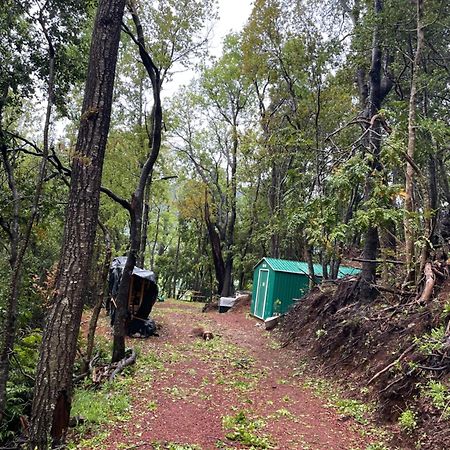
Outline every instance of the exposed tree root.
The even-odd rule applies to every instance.
[[[88,371],[73,378],[75,383],[87,378],[90,374],[93,386],[97,386],[106,381],[112,381],[126,367],[130,366],[136,362],[136,353],[134,349],[129,349],[125,358],[118,362],[105,365],[95,366],[99,359],[99,354],[95,355],[90,361]]]
[[[411,345],[398,357],[398,358],[378,372],[369,380],[367,384],[369,385],[370,384],[374,381],[380,376],[401,361],[409,352],[415,348],[416,344],[415,343]]]
[[[127,357],[127,356],[117,363],[117,367],[113,370],[109,378],[110,381],[114,380],[114,379],[118,373],[119,374],[124,368],[133,364],[136,362],[136,354],[134,349],[131,349],[131,355]]]
[[[429,262],[427,262],[424,267],[425,285],[421,295],[418,300],[419,304],[420,302],[427,303],[431,298],[433,291],[435,285],[436,279],[432,264]]]

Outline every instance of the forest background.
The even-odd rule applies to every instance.
[[[110,129],[102,175],[102,192],[89,292],[84,302],[92,305],[104,285],[102,269],[112,255],[121,255],[132,249],[138,265],[154,269],[162,294],[173,298],[190,289],[208,297],[251,288],[252,269],[262,256],[308,261],[313,280],[312,263],[321,263],[326,277],[335,278],[341,262],[361,265],[360,296],[367,303],[377,295],[376,283],[416,291],[431,260],[445,261],[450,234],[449,91],[449,3],[444,0],[337,0],[295,1],[256,0],[243,30],[226,36],[221,56],[208,56],[208,36],[214,26],[218,6],[211,0],[129,2],[122,27]],[[0,67],[0,269],[5,276],[0,288],[0,301],[3,336],[0,370],[0,408],[14,424],[30,399],[29,377],[34,373],[39,336],[42,329],[63,240],[64,219],[73,160],[79,158],[75,146],[83,93],[95,2],[81,0],[7,1],[1,12]],[[176,72],[195,69],[195,79],[172,94],[164,96],[164,89]],[[138,221],[132,200],[138,192],[142,201]]]

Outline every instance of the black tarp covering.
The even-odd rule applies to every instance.
[[[128,312],[129,313],[128,328],[128,336],[146,337],[156,334],[156,327],[155,323],[149,316],[158,295],[158,289],[154,272],[136,267],[133,270],[132,281],[130,285]],[[125,257],[118,257],[113,259],[109,273],[109,294],[111,298],[111,303],[109,309],[111,320],[111,325],[114,325],[115,313],[115,300],[117,296],[120,282],[127,258]]]

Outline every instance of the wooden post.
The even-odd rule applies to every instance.
[[[142,278],[140,294],[140,297],[138,309],[139,309],[142,304],[143,300],[144,290],[145,284],[147,281],[147,280]]]
[[[134,277],[132,274],[128,295],[128,308],[131,312],[132,315],[134,315],[133,295],[134,283]]]

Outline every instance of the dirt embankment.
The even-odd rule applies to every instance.
[[[310,361],[315,361],[316,368],[321,374],[342,380],[366,401],[374,401],[376,405],[376,417],[380,422],[393,424],[394,435],[391,448],[415,448],[441,450],[447,447],[450,440],[450,349],[446,341],[450,316],[450,282],[443,283],[436,299],[420,305],[414,298],[403,297],[396,292],[382,292],[372,303],[364,304],[357,296],[357,279],[347,279],[335,284],[328,284],[315,289],[292,309],[282,322],[279,333],[286,346],[297,350]]]

